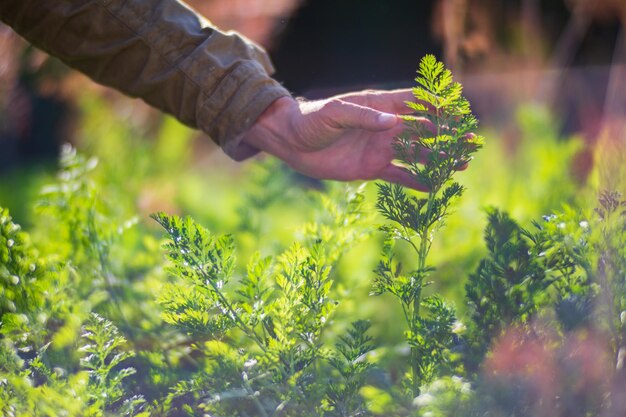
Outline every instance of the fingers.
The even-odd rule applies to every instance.
[[[324,118],[327,124],[336,128],[349,129],[360,129],[375,132],[386,131],[400,124],[400,118],[394,114],[385,112],[337,99],[333,99],[328,102],[321,111],[320,116]]]
[[[389,164],[382,170],[379,176],[379,179],[389,182],[397,184],[420,191],[425,192],[429,192],[429,187],[424,184],[418,182],[411,176],[409,172],[399,167],[392,164]]]
[[[341,99],[335,98],[328,101],[321,110],[323,115],[329,124],[339,128],[349,128],[369,130],[374,132],[383,131],[401,125],[399,117],[394,114],[365,105],[358,104]],[[414,119],[431,133],[435,133],[437,130],[436,126],[429,120],[423,117],[419,117]],[[400,97],[403,93],[389,93]]]
[[[406,102],[414,99],[411,89],[400,89],[398,90],[385,91],[371,90],[366,90],[337,96],[338,99],[358,105],[372,108],[384,112],[399,114],[409,114],[414,112],[406,106]]]

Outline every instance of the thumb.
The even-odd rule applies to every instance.
[[[384,131],[392,128],[398,124],[399,119],[395,114],[383,112],[367,107],[351,103],[341,100],[331,100],[326,107],[326,115],[332,124],[338,127],[343,128],[360,129],[377,132],[378,131]]]

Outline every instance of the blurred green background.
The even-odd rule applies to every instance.
[[[195,1],[191,4],[224,29],[237,29],[267,47],[277,63],[278,77],[292,92],[314,98],[359,88],[411,87],[415,66],[423,54],[435,52],[451,67],[478,115],[488,144],[457,178],[468,189],[435,242],[432,252],[437,288],[457,303],[457,308],[463,313],[463,282],[484,253],[482,233],[485,223],[484,207],[493,206],[509,211],[523,225],[566,206],[589,207],[599,189],[610,188],[623,191],[622,170],[626,110],[625,39],[626,6],[620,1],[536,1],[454,0],[382,2],[276,1],[211,1]],[[277,253],[299,238],[299,227],[319,216],[319,192],[340,197],[346,185],[322,182],[301,176],[279,162],[263,156],[240,164],[230,161],[207,138],[136,101],[96,85],[24,43],[7,28],[0,29],[2,58],[0,98],[0,202],[27,231],[42,220],[33,208],[43,186],[55,178],[60,144],[70,142],[85,156],[98,158],[93,182],[114,219],[139,222],[122,246],[119,261],[139,270],[160,258],[157,240],[161,234],[148,216],[155,211],[190,215],[215,233],[232,233],[236,239],[241,267],[257,249],[263,254]],[[392,345],[402,340],[401,330],[389,325],[399,311],[383,297],[367,298],[382,236],[376,232],[343,257],[337,282],[346,299],[339,314],[371,318],[380,339]],[[366,187],[373,217],[375,197],[374,183]],[[384,220],[375,216],[371,228]]]

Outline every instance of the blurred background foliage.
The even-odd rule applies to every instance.
[[[626,5],[622,0],[432,0],[362,1],[298,0],[196,0],[189,3],[222,28],[238,30],[267,47],[276,63],[278,79],[296,94],[313,98],[360,88],[409,87],[419,58],[426,53],[436,53],[456,75],[481,121],[482,134],[488,139],[484,148],[457,179],[468,189],[434,243],[431,263],[437,265],[435,289],[454,301],[461,317],[466,312],[464,282],[487,252],[483,240],[488,207],[498,207],[524,226],[556,210],[591,211],[601,189],[626,192],[624,161],[626,146]],[[110,318],[136,346],[161,345],[160,350],[141,349],[130,361],[139,368],[175,366],[184,371],[198,365],[179,334],[163,324],[155,297],[168,279],[161,268],[160,231],[148,215],[158,211],[191,216],[214,233],[235,236],[238,267],[241,271],[256,250],[266,256],[286,249],[295,240],[304,239],[303,224],[323,220],[325,204],[343,199],[345,185],[316,181],[293,172],[279,162],[265,157],[239,164],[226,159],[209,139],[136,101],[98,86],[27,45],[6,27],[0,27],[0,203],[31,235],[50,274],[54,269],[54,255],[68,257],[78,270],[93,269],[96,285],[81,296],[86,304],[68,306],[59,301],[57,311],[64,330],[56,333],[52,356],[68,354],[91,310]],[[370,236],[342,255],[336,274],[336,293],[344,297],[335,315],[338,323],[364,318],[372,320],[371,333],[382,350],[396,350],[403,339],[398,307],[384,297],[368,297],[382,239],[375,227],[384,221],[374,214],[375,186],[369,183],[363,188],[371,207]],[[93,231],[105,245],[88,249],[97,252],[97,265],[80,265],[94,260],[71,247],[72,225],[58,220],[72,218],[45,203],[64,189],[45,189],[47,184],[71,181],[67,176],[56,180],[61,143],[71,142],[86,159],[95,158],[83,189],[83,205],[94,204]],[[156,371],[148,377],[155,392],[142,391],[147,385],[134,388],[148,399],[156,398],[176,382]],[[85,290],[69,269],[57,278],[57,300],[63,300],[63,291]],[[444,380],[452,389],[464,392],[463,380]]]
[[[582,205],[605,185],[619,190],[625,132],[623,128],[626,97],[624,22],[626,9],[621,1],[458,0],[377,2],[373,1],[279,0],[195,1],[189,3],[222,28],[238,30],[267,47],[276,62],[279,77],[293,92],[313,97],[361,88],[409,87],[417,62],[424,53],[438,52],[462,83],[489,142],[458,180],[469,189],[435,243],[432,262],[439,266],[437,288],[458,301],[462,300],[462,280],[484,254],[482,231],[486,223],[485,207],[494,206],[508,212],[523,224],[566,205]],[[72,142],[83,154],[99,158],[94,180],[117,214],[137,219],[144,228],[154,228],[146,216],[157,211],[190,215],[213,231],[236,234],[242,259],[258,249],[269,253],[292,242],[299,225],[311,219],[314,212],[310,190],[333,190],[340,186],[305,178],[274,161],[237,164],[224,157],[207,138],[133,100],[96,85],[24,43],[5,26],[0,30],[2,49],[0,133],[1,152],[0,201],[25,228],[34,224],[33,205],[43,185],[54,176],[60,143]],[[366,298],[379,244],[374,238],[347,253],[341,265],[345,287],[358,296],[358,308],[376,314],[375,320],[387,323],[398,312],[378,306],[384,299]],[[385,338],[397,337],[397,330],[382,326],[388,333]],[[374,187],[368,185],[367,191],[373,201]]]
[[[625,132],[623,128],[626,98],[626,46],[624,26],[626,7],[620,0],[585,1],[495,0],[398,0],[393,2],[308,0],[238,1],[196,0],[189,3],[221,28],[237,30],[265,46],[275,60],[279,79],[293,92],[310,98],[360,88],[409,87],[420,56],[434,52],[441,56],[462,83],[490,143],[459,179],[470,189],[434,250],[447,283],[480,256],[480,242],[485,216],[481,214],[484,207],[497,206],[523,222],[593,195],[592,189],[621,187],[619,172]],[[226,231],[245,230],[244,234],[283,242],[292,238],[291,228],[308,218],[306,190],[329,187],[280,168],[232,163],[207,138],[150,109],[142,103],[96,85],[24,43],[9,28],[1,27],[0,112],[0,200],[25,227],[33,222],[29,206],[48,177],[53,176],[61,143],[71,142],[83,153],[100,159],[102,178],[119,188],[119,205],[143,218],[157,210],[189,214],[211,228]],[[246,213],[251,205],[268,210],[261,219]],[[461,262],[455,254],[460,251],[469,255]]]

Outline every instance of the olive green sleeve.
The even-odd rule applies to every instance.
[[[259,47],[236,33],[221,32],[186,6],[175,0],[1,0],[0,5],[0,18],[28,41],[80,71],[99,83],[112,87],[128,95],[140,98],[156,108],[173,115],[184,124],[203,130],[233,158],[239,160],[251,155],[256,151],[239,143],[239,138],[274,100],[290,94],[270,76],[273,69],[266,53]]]

